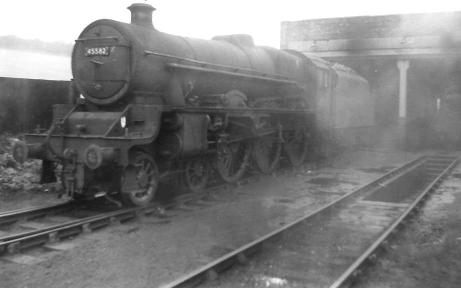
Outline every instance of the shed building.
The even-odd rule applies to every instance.
[[[375,118],[379,128],[390,133],[383,133],[382,145],[404,145],[408,148],[425,148],[436,145],[454,145],[461,148],[461,131],[459,123],[461,106],[461,21],[461,12],[373,16],[307,20],[281,23],[281,49],[294,49],[306,54],[311,54],[352,67],[369,81],[376,101]]]

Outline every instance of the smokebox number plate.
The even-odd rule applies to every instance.
[[[110,52],[110,48],[108,47],[94,47],[90,48],[86,48],[85,52],[85,56],[109,56]]]

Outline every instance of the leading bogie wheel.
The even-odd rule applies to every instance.
[[[122,201],[126,204],[132,206],[146,206],[152,201],[158,188],[159,174],[157,165],[151,155],[144,152],[138,151],[130,155],[130,163],[124,170],[121,181],[121,191]]]

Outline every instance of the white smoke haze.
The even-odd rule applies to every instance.
[[[31,79],[63,80],[66,81],[71,79],[70,57],[54,55],[43,53],[37,53],[26,51],[21,51],[2,49],[0,47],[0,77],[22,78]]]

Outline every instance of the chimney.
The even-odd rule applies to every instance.
[[[131,13],[131,24],[133,24],[149,28],[154,28],[152,20],[152,14],[154,10],[155,12],[155,8],[149,4],[145,3],[135,3],[130,6],[126,9],[129,9]]]

